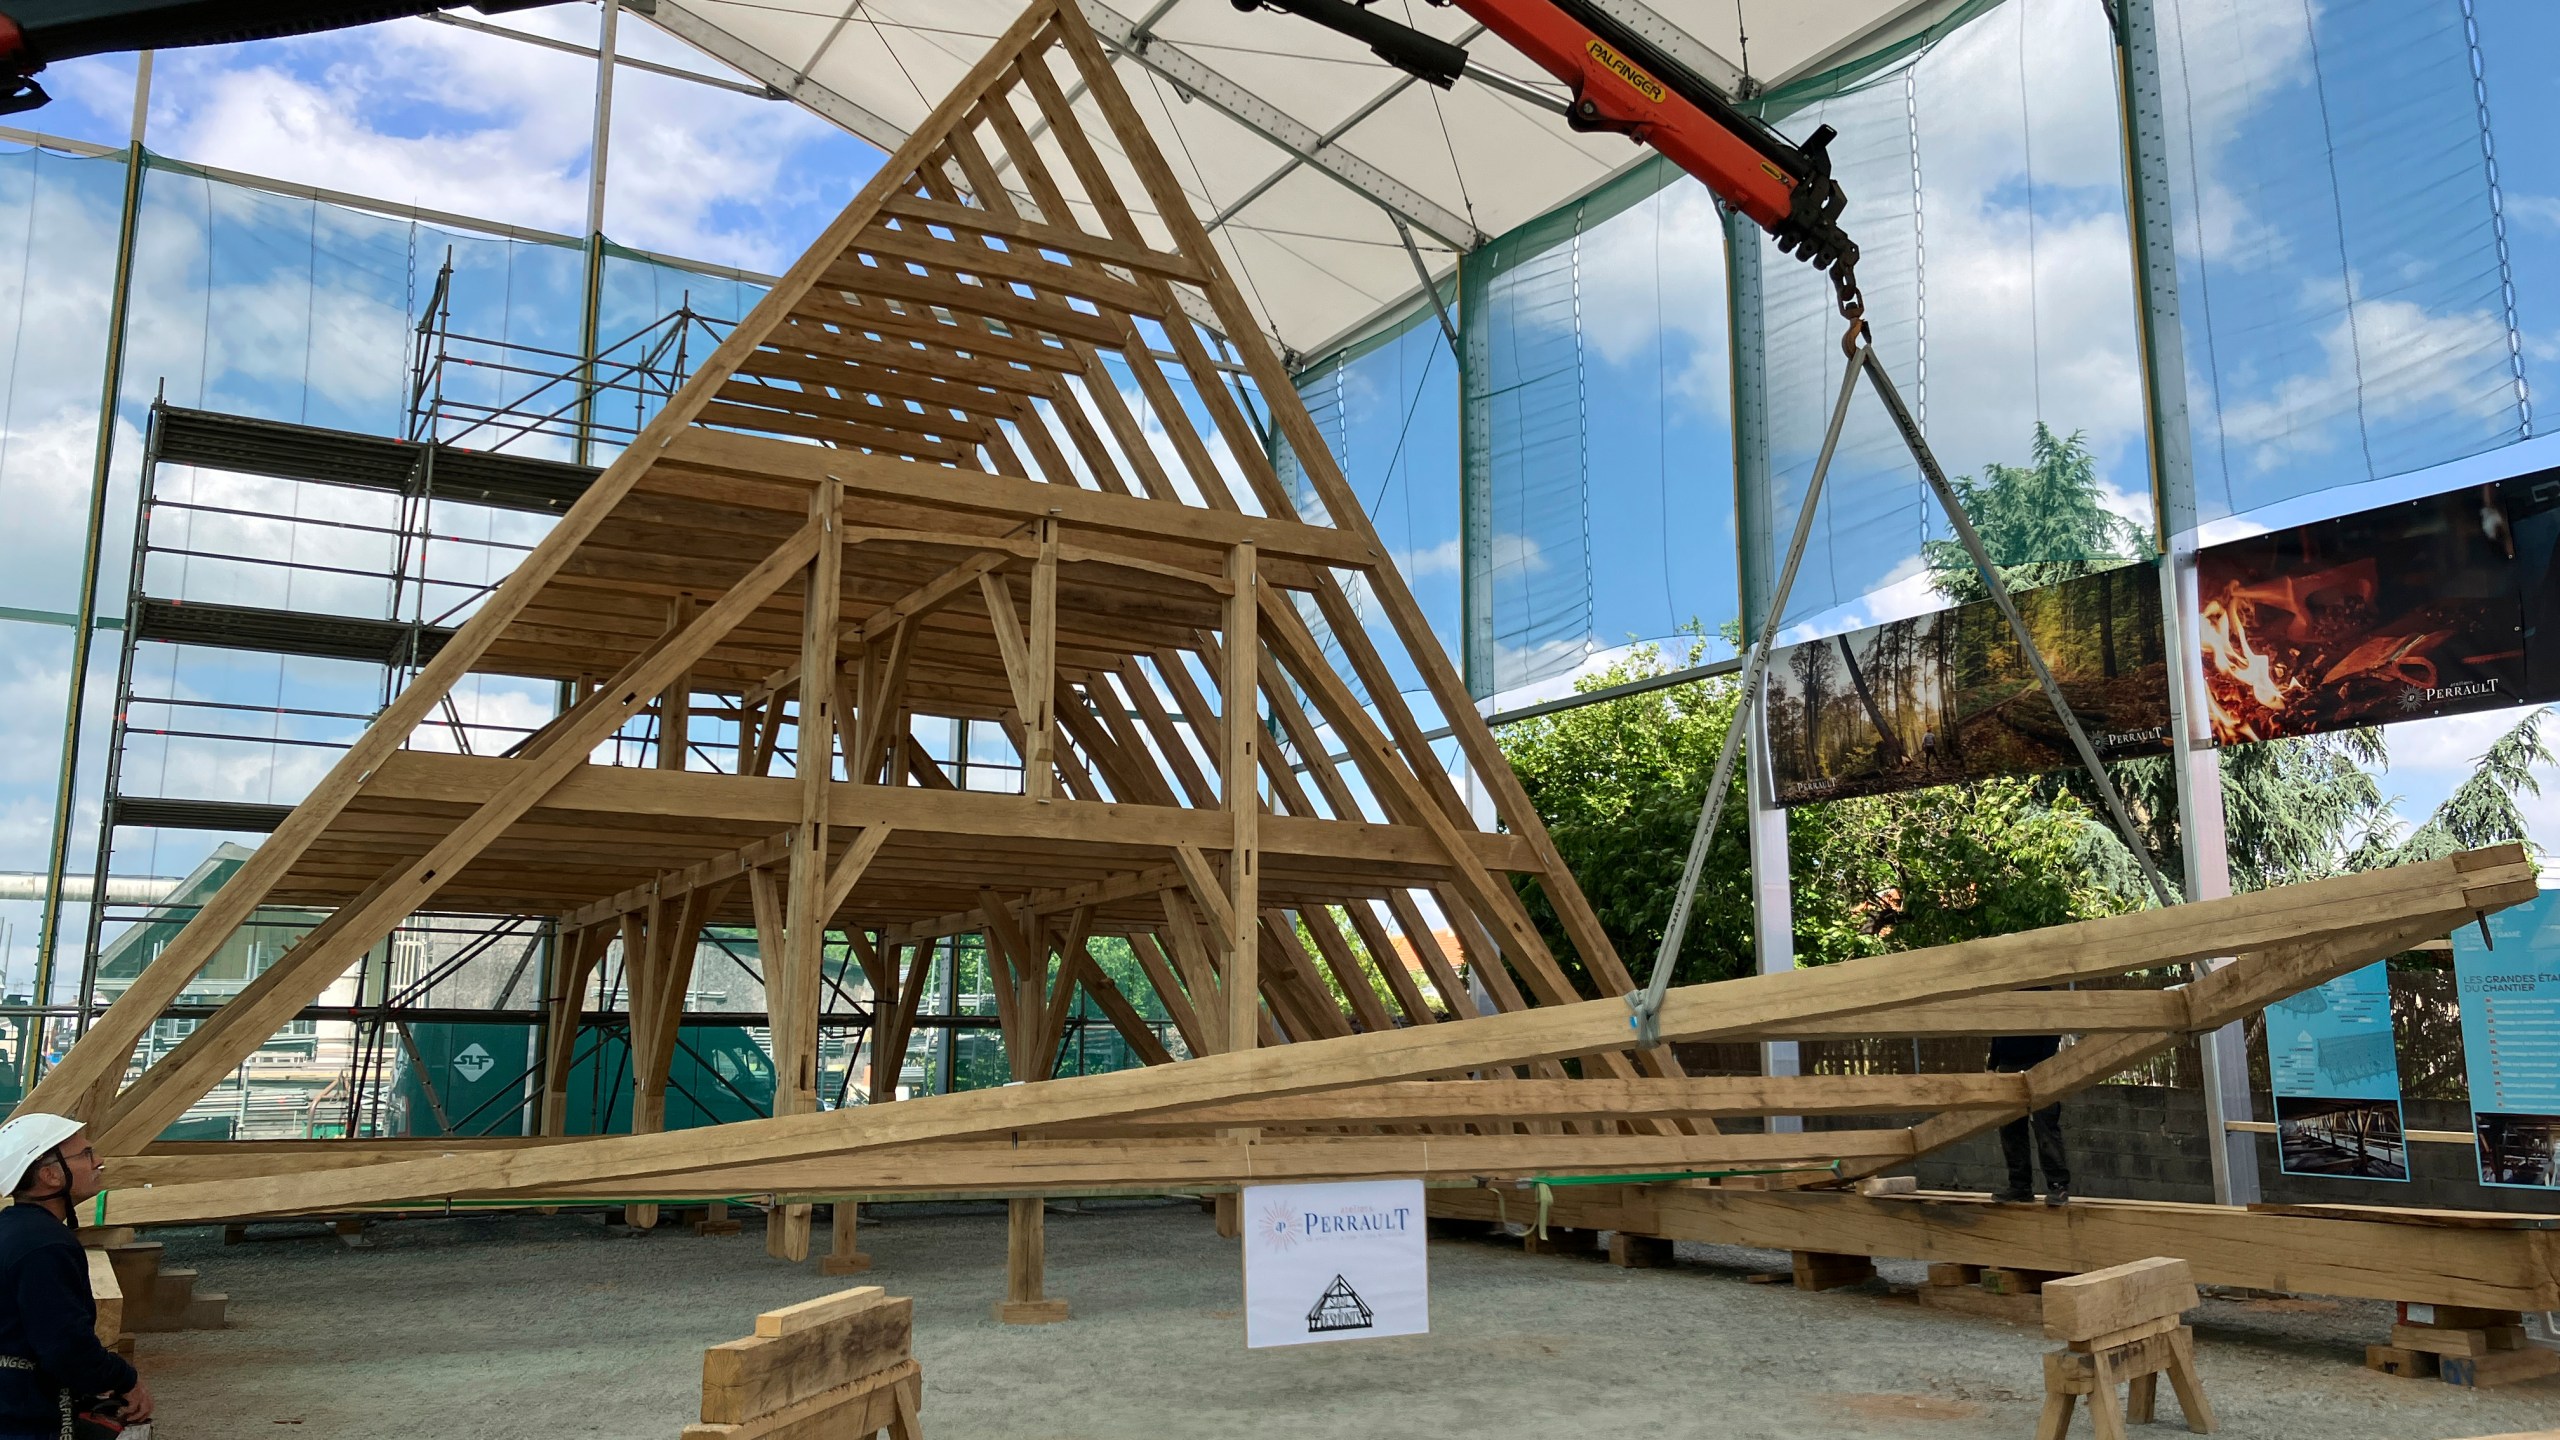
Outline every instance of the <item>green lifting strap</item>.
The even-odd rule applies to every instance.
[[[1664,1183],[1697,1179],[1715,1179],[1809,1172],[1837,1174],[1843,1163],[1835,1160],[1824,1165],[1749,1169],[1707,1170],[1636,1174],[1538,1177],[1531,1181],[1539,1198],[1535,1234],[1542,1240],[1547,1238],[1547,1221],[1554,1187],[1591,1185]],[[1500,1189],[1494,1190],[1499,1213],[1502,1209]]]

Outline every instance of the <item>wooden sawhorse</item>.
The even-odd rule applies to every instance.
[[[2210,1433],[2216,1425],[2195,1370],[2192,1332],[2181,1316],[2199,1302],[2185,1260],[2154,1258],[2046,1283],[2042,1289],[2045,1333],[2067,1344],[2044,1357],[2046,1397],[2035,1440],[2064,1440],[2078,1398],[2086,1396],[2097,1440],[2124,1440],[2126,1424],[2153,1421],[2159,1376],[2167,1373],[2191,1432]],[[2117,1386],[2126,1386],[2126,1402],[2119,1411]]]

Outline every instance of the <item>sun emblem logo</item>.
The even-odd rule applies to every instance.
[[[1266,1206],[1258,1218],[1256,1226],[1257,1232],[1271,1248],[1284,1250],[1292,1247],[1300,1237],[1300,1230],[1286,1205],[1274,1203]]]

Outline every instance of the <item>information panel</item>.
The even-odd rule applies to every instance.
[[[2560,891],[2547,891],[2534,901],[2488,916],[2489,944],[2474,926],[2455,931],[2453,939],[2467,1073],[2483,1185],[2560,1189],[2560,1018]]]
[[[1429,1332],[1424,1188],[1419,1180],[1394,1181],[1246,1187],[1242,1192],[1247,1340],[1249,1349]]]
[[[2280,1167],[2286,1174],[2394,1181],[2409,1180],[2387,968],[2379,962],[2271,1004],[2265,1016],[2277,1122]]]

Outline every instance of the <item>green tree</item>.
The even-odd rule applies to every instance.
[[[2075,797],[2042,798],[2027,781],[1995,781],[1895,796],[1867,797],[1795,808],[1788,819],[1798,962],[1814,964],[2053,924],[2127,908],[2130,901],[2091,857],[2091,819]],[[1650,973],[1701,806],[1740,688],[1728,679],[1670,687],[1510,726],[1501,735],[1506,754],[1619,952],[1640,979]],[[1742,779],[1735,777],[1674,974],[1677,984],[1731,978],[1754,969]],[[1670,668],[1658,650],[1644,646],[1626,660],[1579,683],[1587,690],[1644,678]],[[1558,954],[1571,953],[1544,894],[1523,882],[1532,915]],[[1684,664],[1696,664],[1705,646],[1694,641]],[[1598,987],[1577,972],[1585,994]]]
[[[2537,708],[2493,743],[2474,763],[2473,773],[2444,800],[2427,820],[2392,852],[2392,862],[2440,858],[2454,851],[2513,840],[2530,842],[2519,796],[2541,794],[2535,770],[2555,764],[2555,756],[2541,733],[2550,711]]]
[[[1983,540],[1986,553],[2011,591],[2034,589],[2137,561],[2155,548],[2145,530],[2105,508],[2094,457],[2081,431],[2059,438],[2040,420],[2031,439],[2029,465],[1987,464],[1980,479],[1962,475],[1951,482],[1961,506]],[[1938,592],[1958,605],[1990,597],[1961,542],[1948,539],[1924,542],[1923,557]]]

